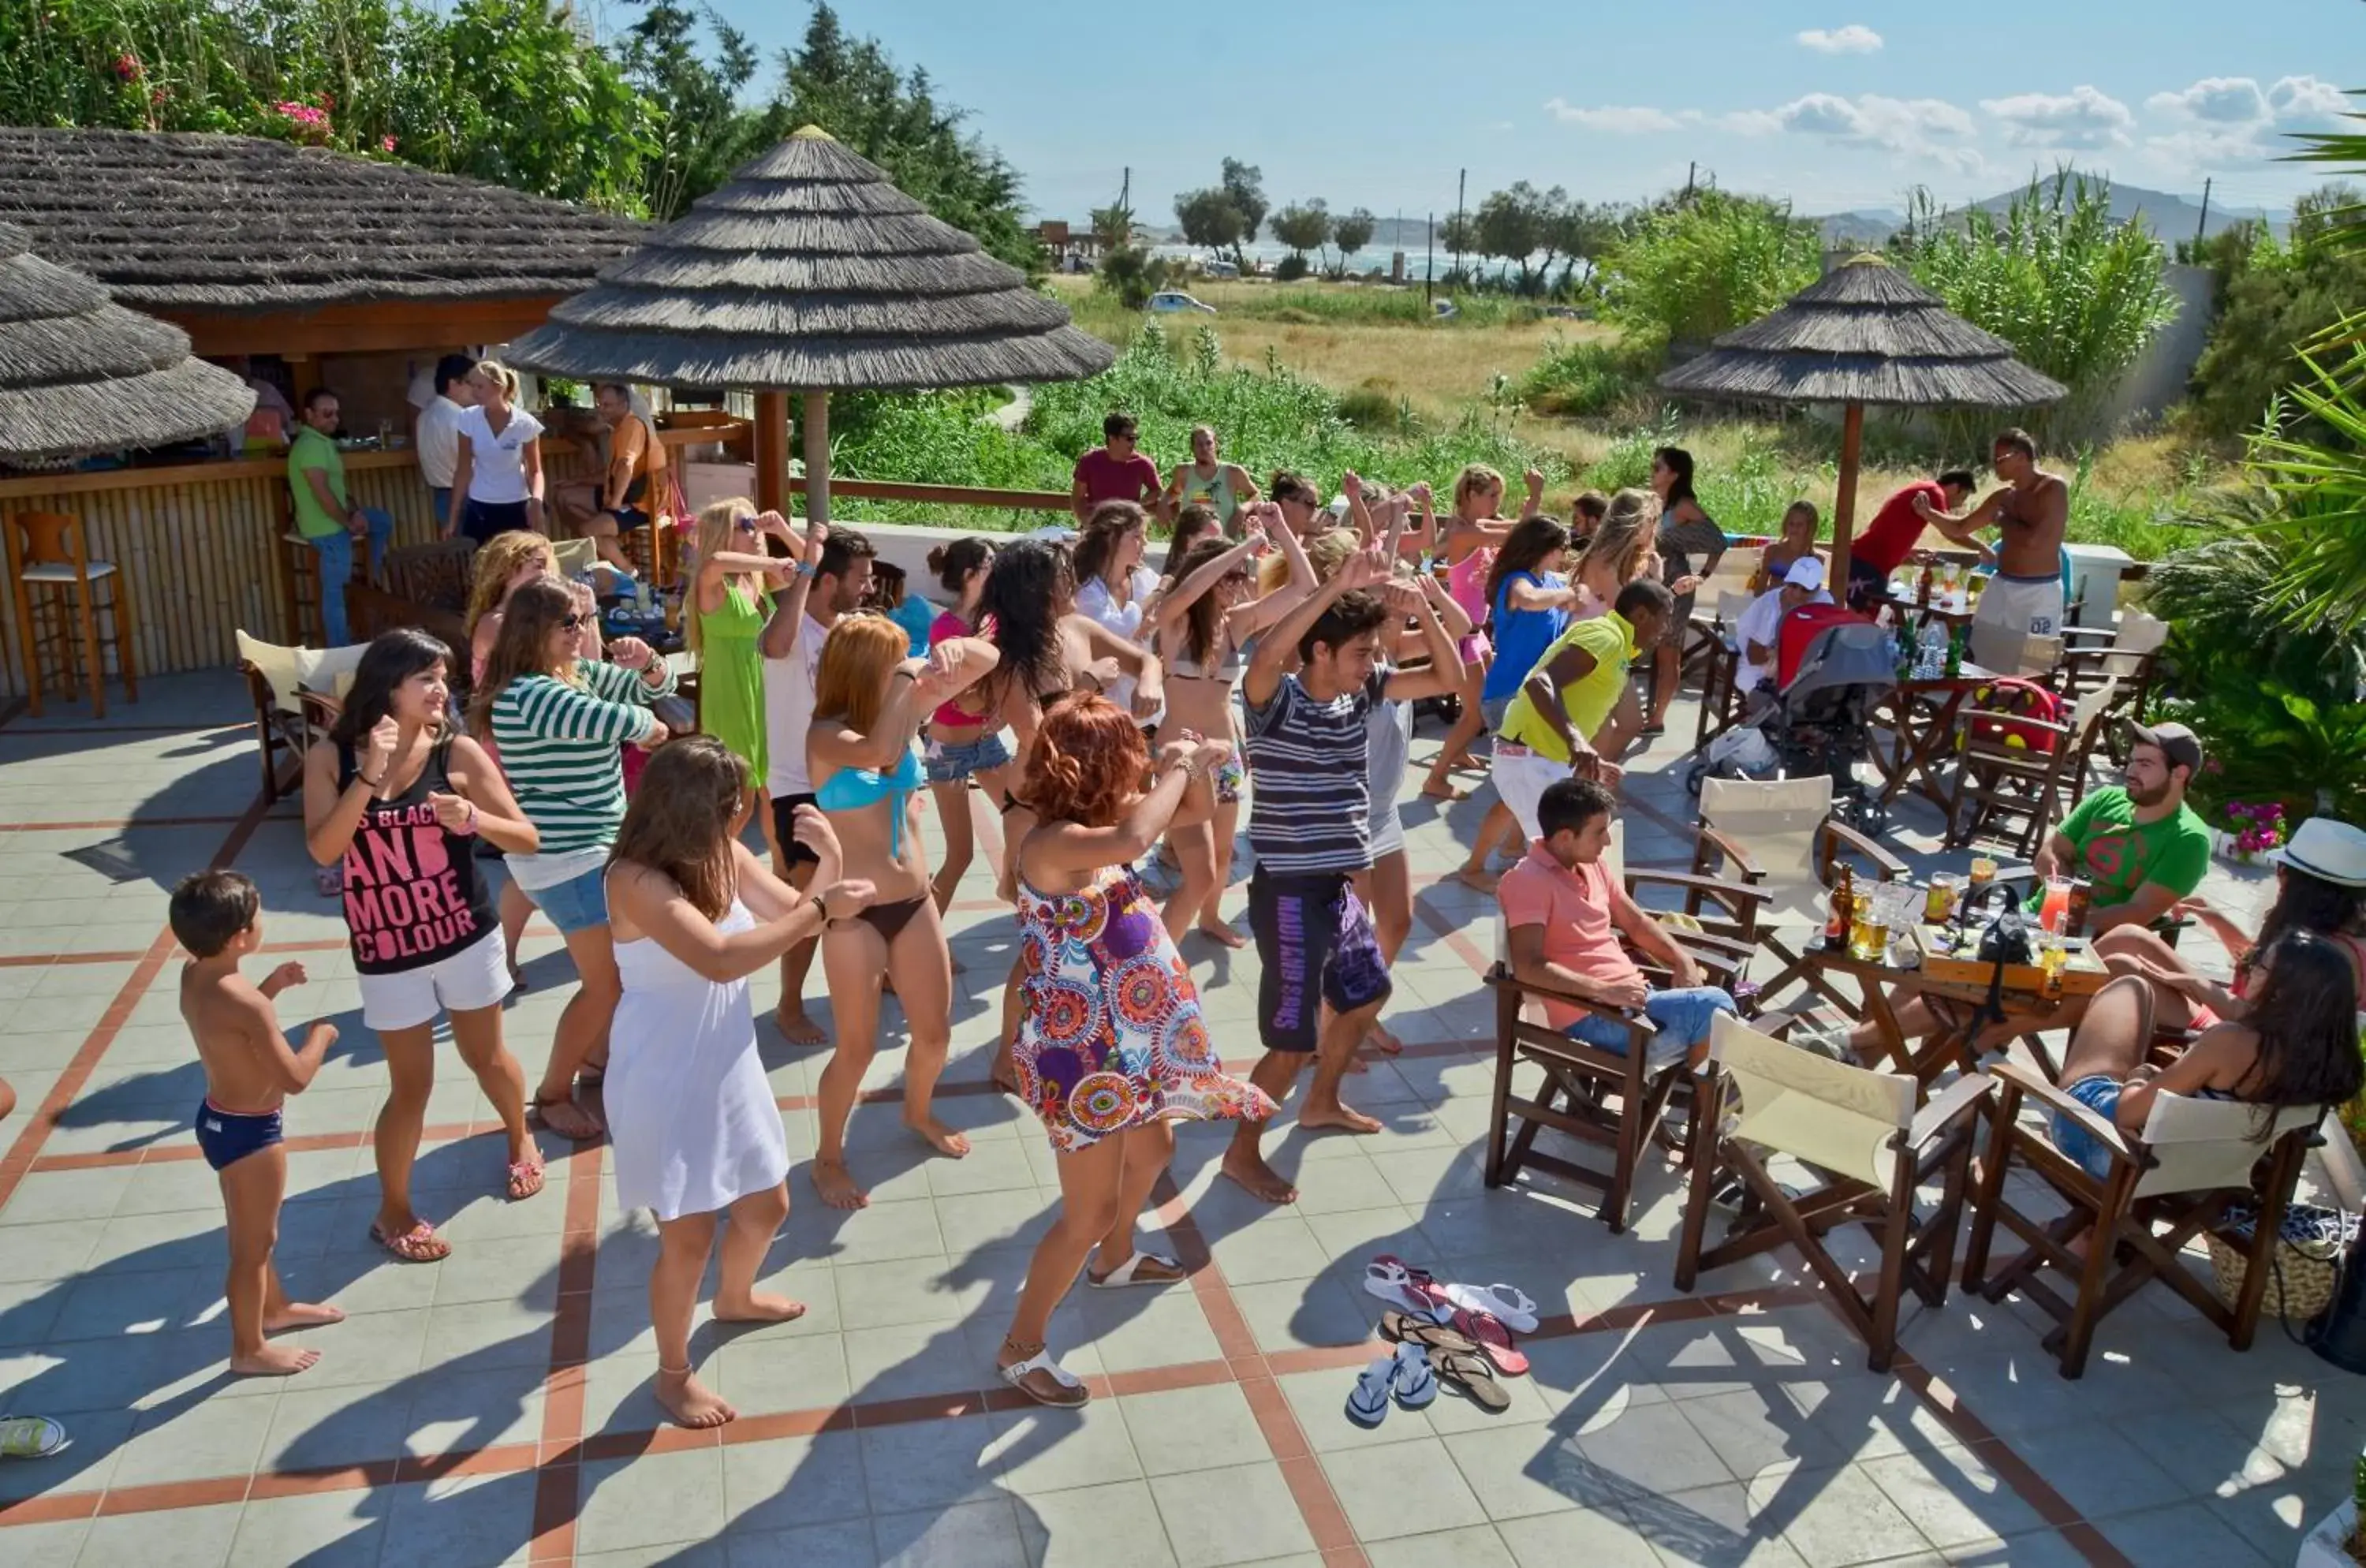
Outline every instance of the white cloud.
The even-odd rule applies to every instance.
[[[2007,139],[2012,145],[2069,151],[2089,151],[2128,144],[2135,117],[2125,105],[2090,85],[2081,85],[2064,96],[2032,93],[1980,102],[1982,110],[2004,123]]]
[[[1973,144],[1977,130],[1970,115],[1955,105],[1937,99],[1902,100],[1871,93],[1853,98],[1814,92],[1768,112],[1772,125],[1786,132],[1818,136],[1838,144],[1887,152],[1903,159],[1931,161],[1961,173],[1977,172],[1986,162]]]
[[[1685,111],[1681,117],[1650,106],[1622,107],[1615,106],[1576,107],[1555,96],[1543,106],[1560,122],[1616,134],[1642,134],[1672,131],[1700,117],[1693,111]]]
[[[2289,119],[2328,118],[2347,112],[2352,107],[2350,97],[2336,85],[2313,75],[2282,77],[2266,94],[2268,103],[2279,118]]]
[[[2157,165],[2184,176],[2261,164],[2270,155],[2270,149],[2259,140],[2257,127],[2230,128],[2198,127],[2146,139],[2146,149]]]
[[[1862,24],[1850,24],[1835,29],[1807,29],[1797,34],[1797,42],[1809,50],[1831,55],[1872,53],[1883,49],[1884,40],[1878,33]]]
[[[2147,107],[2155,112],[2186,119],[2218,125],[2249,125],[2272,117],[2267,97],[2254,79],[2247,77],[2214,77],[2202,79],[2179,91],[2156,93],[2147,101]]]

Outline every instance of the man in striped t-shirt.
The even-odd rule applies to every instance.
[[[1391,982],[1372,922],[1352,883],[1371,866],[1368,715],[1382,699],[1406,699],[1455,689],[1460,669],[1400,673],[1381,661],[1382,630],[1402,621],[1374,589],[1389,581],[1390,569],[1378,548],[1351,556],[1325,583],[1259,638],[1242,683],[1248,721],[1245,746],[1254,785],[1248,832],[1258,863],[1250,882],[1250,921],[1261,965],[1257,1023],[1266,1053],[1252,1079],[1279,1103],[1310,1053],[1316,1057],[1313,1078],[1299,1125],[1376,1134],[1381,1123],[1343,1106],[1338,1090],[1353,1054],[1390,994]],[[1261,1158],[1258,1122],[1243,1122],[1223,1160],[1224,1174],[1268,1202],[1291,1202],[1297,1192]],[[1301,663],[1296,675],[1284,669],[1293,652]]]

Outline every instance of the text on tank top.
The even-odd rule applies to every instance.
[[[429,795],[433,792],[454,794],[448,769],[450,741],[434,745],[418,779],[398,797],[368,803],[342,863],[345,913],[356,970],[365,974],[392,974],[426,967],[465,949],[493,929],[493,910],[477,861],[475,837],[454,833],[437,821]],[[339,748],[341,791],[357,775],[351,748]]]

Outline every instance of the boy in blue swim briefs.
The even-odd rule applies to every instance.
[[[238,1375],[287,1376],[308,1369],[320,1359],[318,1350],[267,1343],[270,1333],[340,1322],[344,1314],[335,1306],[290,1303],[271,1262],[287,1171],[280,1109],[286,1094],[300,1091],[312,1080],[338,1031],[325,1021],[310,1024],[300,1049],[290,1048],[276,1018],[272,998],[308,977],[301,964],[283,963],[257,986],[242,976],[240,964],[262,945],[259,895],[252,880],[231,871],[206,871],[187,876],[175,886],[169,904],[170,929],[191,957],[181,971],[180,1007],[205,1069],[208,1089],[194,1117],[198,1148],[218,1176],[226,1208],[230,1259],[225,1287],[232,1339],[230,1371]]]

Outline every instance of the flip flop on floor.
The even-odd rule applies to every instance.
[[[1476,1354],[1479,1345],[1453,1326],[1436,1323],[1425,1314],[1391,1310],[1383,1314],[1380,1325],[1380,1332],[1385,1340]]]
[[[1088,1287],[1095,1289],[1110,1289],[1166,1285],[1185,1279],[1185,1271],[1177,1260],[1166,1257],[1135,1252],[1118,1269],[1104,1276],[1094,1276],[1087,1271]]]
[[[1434,1402],[1437,1392],[1437,1382],[1427,1359],[1427,1352],[1422,1346],[1412,1343],[1400,1344],[1393,1359],[1391,1378],[1398,1402],[1406,1409],[1420,1409]]]
[[[1447,1300],[1459,1309],[1493,1314],[1510,1329],[1520,1334],[1535,1334],[1538,1326],[1536,1303],[1515,1286],[1499,1282],[1483,1285],[1450,1283],[1443,1287]]]
[[[1346,1401],[1346,1414],[1351,1420],[1367,1428],[1376,1427],[1387,1416],[1399,1364],[1395,1355],[1374,1359],[1361,1372]]]
[[[1456,1311],[1451,1320],[1453,1328],[1475,1342],[1479,1350],[1499,1373],[1507,1376],[1524,1375],[1529,1369],[1528,1358],[1514,1347],[1511,1333],[1501,1320],[1488,1313],[1474,1313],[1466,1309]]]
[[[1448,1387],[1460,1393],[1491,1413],[1500,1414],[1509,1407],[1510,1397],[1494,1378],[1486,1359],[1479,1355],[1434,1349],[1425,1352],[1435,1376]]]
[[[1446,1303],[1427,1271],[1412,1269],[1391,1255],[1382,1255],[1369,1262],[1364,1281],[1364,1291],[1406,1312],[1434,1317]]]

